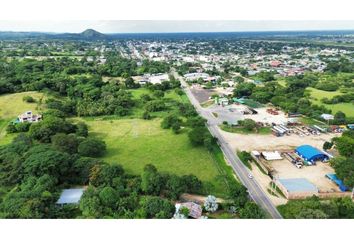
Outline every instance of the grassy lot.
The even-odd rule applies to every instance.
[[[17,117],[20,114],[26,111],[31,110],[34,112],[39,112],[43,110],[44,106],[38,102],[42,98],[44,103],[45,95],[42,93],[37,92],[31,91],[33,92],[26,92],[10,94],[1,95],[0,98],[0,145],[9,144],[16,135],[17,134],[6,134],[6,127],[10,121]],[[23,101],[23,96],[32,96],[37,102],[35,103],[28,103]]]
[[[133,113],[126,117],[131,119],[135,118],[141,118],[145,110],[140,102],[140,98],[143,94],[147,94],[153,97],[152,93],[149,89],[145,88],[138,88],[140,89],[128,90],[132,93],[133,99],[137,100],[137,106],[134,107],[132,112]],[[174,90],[170,90],[166,92],[165,91],[165,95],[163,99],[164,99],[167,106],[171,106],[172,105],[168,102],[175,101],[185,103],[189,103],[188,97],[184,94],[180,96]],[[161,118],[174,111],[176,109],[172,107],[165,111],[157,112],[150,113],[152,117],[156,117]]]
[[[327,98],[331,99],[332,98],[335,96],[342,95],[342,93],[341,92],[337,90],[338,91],[327,91],[316,89],[317,88],[308,87],[306,90],[310,91],[311,95],[312,98],[320,100],[326,97]]]
[[[318,120],[316,119],[311,118],[307,117],[303,116],[305,117],[301,117],[300,120],[300,122],[306,125],[315,125],[328,127],[326,123]]]
[[[160,127],[161,119],[148,120],[134,119],[106,120],[91,119],[85,122],[89,125],[90,134],[98,137],[104,140],[107,145],[107,152],[103,159],[109,163],[119,163],[129,172],[135,174],[140,174],[146,164],[153,164],[161,171],[172,173],[179,175],[189,174],[193,174],[205,182],[208,190],[214,194],[222,195],[226,190],[227,186],[218,168],[217,161],[205,148],[194,148],[189,142],[187,134],[183,133],[176,135],[170,130],[165,130]]]
[[[283,79],[277,81],[281,86],[285,87],[286,85],[286,81]]]
[[[120,82],[124,80],[122,77],[111,77],[103,76],[102,78],[103,82],[116,82],[116,83]]]
[[[206,108],[213,105],[214,104],[214,100],[208,100],[202,103],[201,104],[202,107],[205,108]]]
[[[42,98],[42,102],[44,102],[45,96],[43,93],[33,91],[31,92],[26,92],[10,94],[0,95],[0,118],[5,119],[9,119],[17,117],[20,114],[26,111],[31,110],[34,112],[38,112],[44,109],[43,108],[38,102]],[[27,103],[23,101],[23,96],[31,96],[37,100],[37,103]]]
[[[270,127],[262,127],[257,129],[259,130],[251,130],[251,131],[242,127],[234,126],[224,125],[224,124],[219,127],[224,131],[233,133],[246,134],[256,134],[265,135],[273,133]]]
[[[331,110],[332,110],[333,115],[334,114],[339,111],[341,111],[345,113],[348,117],[354,117],[354,104],[350,103],[327,104],[321,103],[321,99],[325,98],[325,97],[330,99],[334,97],[334,96],[341,95],[342,93],[338,91],[332,92],[320,90],[312,88],[308,88],[307,90],[309,90],[311,94],[311,101],[316,104],[325,106],[327,108]]]
[[[3,119],[0,119],[0,146],[3,145],[5,145],[11,142],[12,140],[16,135],[17,134],[7,134],[6,131],[6,127],[8,123],[8,121]]]

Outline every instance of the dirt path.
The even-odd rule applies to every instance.
[[[196,202],[200,204],[203,204],[205,201],[207,197],[206,196],[190,194],[185,193],[180,196],[181,201],[182,200],[185,201],[189,201]],[[217,198],[217,202],[220,203],[225,202],[225,200],[220,198]]]

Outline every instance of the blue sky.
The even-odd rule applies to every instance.
[[[271,31],[294,30],[346,30],[344,29],[354,30],[354,21],[281,21],[235,21],[231,20],[227,21],[212,20],[200,21],[202,20],[192,21],[185,21],[181,20],[173,21],[167,21],[157,20],[153,21],[145,20],[134,20],[100,21],[96,20],[84,21],[80,20],[74,21],[43,21],[39,20],[35,21],[0,21],[0,31],[33,31],[56,32],[81,32],[87,28],[91,28],[104,33],[119,33],[154,32],[211,32],[234,31]]]

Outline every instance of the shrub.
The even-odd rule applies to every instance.
[[[23,101],[29,103],[33,103],[37,101],[31,96],[26,95],[26,96],[23,97]]]
[[[106,145],[105,142],[102,141],[97,139],[86,139],[80,143],[78,148],[78,152],[81,156],[92,157],[98,157],[102,156],[106,149]]]

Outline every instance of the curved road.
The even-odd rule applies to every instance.
[[[248,174],[250,174],[250,172],[247,168],[233,151],[232,149],[220,133],[220,130],[214,117],[209,111],[204,110],[194,96],[186,82],[174,72],[175,77],[180,80],[182,86],[190,101],[194,106],[196,110],[203,118],[207,119],[207,126],[211,134],[218,139],[218,141],[226,159],[242,183],[247,189],[252,199],[260,206],[270,214],[272,218],[281,219],[282,217],[266,194],[259,185],[255,179],[248,178]]]

